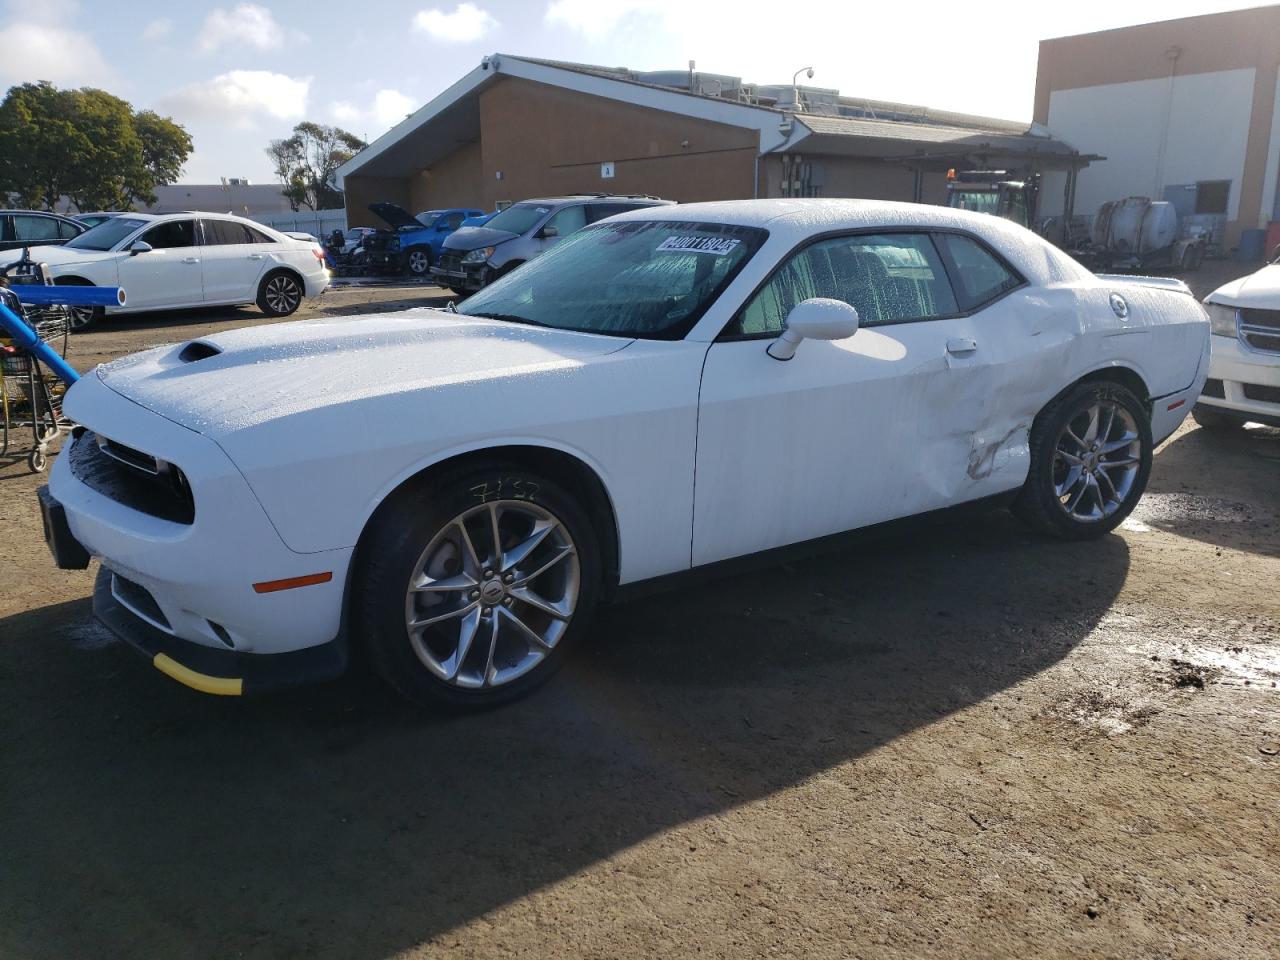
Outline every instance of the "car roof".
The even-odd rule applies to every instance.
[[[517,205],[530,204],[553,205],[566,205],[574,203],[605,202],[627,202],[645,206],[673,204],[675,202],[649,196],[598,194],[578,194],[553,197],[531,198],[525,200],[517,201]]]
[[[46,216],[55,218],[61,220],[74,220],[73,216],[49,211],[44,211],[25,209],[0,209],[0,215],[9,215],[16,214]]]
[[[1031,282],[1041,284],[1088,279],[1094,276],[1071,257],[1027,229],[997,216],[942,206],[889,201],[837,198],[798,198],[702,202],[623,212],[610,221],[658,219],[675,222],[715,223],[764,228],[790,247],[821,234],[882,228],[888,230],[958,230],[976,236],[1001,254]]]

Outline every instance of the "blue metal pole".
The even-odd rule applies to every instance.
[[[29,284],[16,284],[8,288],[24,303],[39,306],[56,305],[122,307],[127,302],[123,288],[94,286]]]
[[[0,327],[6,331],[17,346],[27,351],[48,367],[61,379],[69,385],[78,381],[79,375],[50,345],[43,342],[33,329],[26,322],[7,306],[0,302]]]

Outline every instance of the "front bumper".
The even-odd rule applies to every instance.
[[[201,692],[217,695],[243,695],[330,679],[341,674],[347,666],[346,646],[340,639],[293,652],[268,655],[238,653],[231,650],[219,650],[182,640],[155,626],[133,608],[128,599],[129,593],[115,573],[103,565],[96,578],[93,596],[93,613],[110,631],[149,659],[156,668],[177,681]]]
[[[1222,397],[1201,394],[1196,405],[1210,409],[1214,412],[1236,415],[1242,420],[1251,420],[1272,425],[1280,425],[1280,354],[1255,350],[1243,344],[1238,338],[1214,335],[1212,339],[1212,349],[1209,373],[1210,378],[1221,383]]]
[[[150,597],[151,624],[182,650],[202,649],[233,658],[275,657],[331,644],[341,635],[346,583],[352,548],[298,554],[284,543],[241,473],[215,442],[142,408],[111,390],[93,373],[69,389],[63,405],[67,415],[103,437],[179,466],[189,481],[195,507],[189,523],[170,519],[115,492],[113,487],[72,468],[77,459],[75,446],[69,446],[55,461],[50,475],[46,516],[56,518],[75,543]],[[259,591],[263,584],[327,574],[327,580],[293,588]],[[94,442],[87,432],[71,443]],[[81,559],[74,551],[64,556]]]
[[[477,291],[486,285],[490,270],[486,264],[480,264],[470,267],[447,268],[436,265],[429,268],[429,274],[439,284],[450,288]]]

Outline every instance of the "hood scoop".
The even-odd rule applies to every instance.
[[[178,359],[183,363],[191,363],[217,356],[223,352],[220,348],[206,341],[197,340],[187,343],[178,354]]]

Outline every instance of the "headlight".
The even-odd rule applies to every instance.
[[[1237,312],[1236,308],[1219,304],[1210,303],[1205,305],[1210,321],[1212,334],[1234,338],[1238,336],[1237,321]]]
[[[464,264],[469,264],[484,263],[493,253],[496,247],[491,247],[480,248],[470,251],[463,256],[461,262]]]

